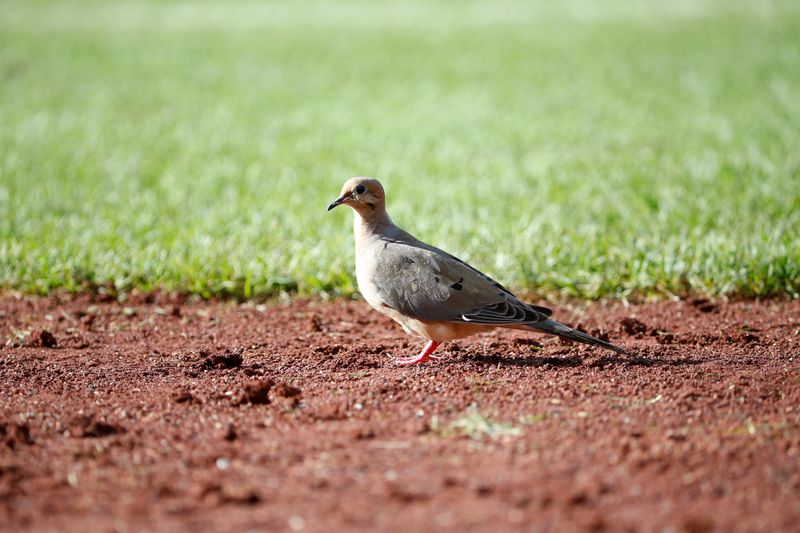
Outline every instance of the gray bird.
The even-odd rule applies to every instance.
[[[524,303],[503,286],[463,261],[437,248],[420,241],[394,224],[385,210],[385,194],[382,185],[375,179],[355,177],[345,183],[338,198],[328,206],[328,211],[344,203],[355,211],[354,224],[357,280],[360,292],[371,306],[399,323],[406,333],[429,339],[420,355],[396,359],[397,364],[408,365],[422,363],[436,357],[431,355],[440,343],[457,339],[498,327],[530,330],[556,335],[569,340],[605,348],[621,354],[632,355],[621,348],[550,319],[552,312],[549,308]]]

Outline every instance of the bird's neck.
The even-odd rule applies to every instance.
[[[354,222],[354,230],[356,238],[356,242],[366,242],[383,234],[394,225],[385,210],[371,210],[369,211],[355,211]]]

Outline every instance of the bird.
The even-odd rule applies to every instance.
[[[328,205],[328,212],[343,204],[354,210],[354,231],[357,283],[360,292],[370,306],[400,324],[406,333],[426,339],[427,343],[418,355],[395,358],[398,365],[414,365],[440,358],[432,354],[440,344],[497,328],[521,329],[555,335],[572,341],[600,347],[628,356],[633,355],[624,349],[551,319],[552,309],[523,302],[504,286],[455,256],[419,240],[393,223],[386,210],[384,187],[375,178],[355,177],[345,182],[338,197]]]

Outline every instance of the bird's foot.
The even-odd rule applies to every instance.
[[[415,356],[405,357],[395,359],[395,364],[402,366],[406,366],[423,363],[424,362],[435,359],[439,359],[439,357],[431,355],[439,344],[437,341],[430,340],[420,354]]]
[[[419,354],[419,355],[407,357],[396,358],[394,361],[396,365],[403,366],[408,366],[423,363],[431,360],[440,359],[440,357],[438,356]]]

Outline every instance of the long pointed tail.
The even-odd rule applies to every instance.
[[[595,346],[602,347],[624,355],[632,356],[633,354],[608,342],[597,338],[565,325],[553,320],[547,320],[545,321],[528,324],[528,326],[531,330],[552,334],[573,341]]]

